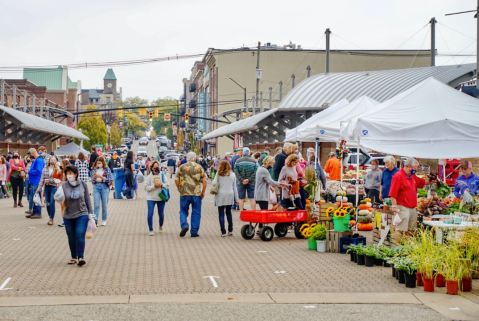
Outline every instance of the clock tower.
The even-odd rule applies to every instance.
[[[115,94],[116,96],[117,88],[117,79],[113,71],[113,69],[109,68],[106,73],[104,77],[104,93],[107,94]]]

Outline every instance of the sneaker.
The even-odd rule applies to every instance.
[[[221,237],[226,237],[226,234],[222,234]]]
[[[163,229],[160,225],[159,230],[160,231],[158,232],[163,233]]]
[[[64,225],[65,227],[64,222],[62,222],[57,225],[60,227],[64,227]]]
[[[121,192],[121,196],[123,199],[127,199],[127,197],[122,193],[124,192]]]
[[[182,237],[184,237],[189,229],[190,228],[186,227],[182,229],[179,236]]]
[[[98,226],[98,220],[95,220],[95,224],[97,228]]]
[[[152,231],[150,231],[149,234],[149,236],[154,236],[154,232]]]
[[[191,237],[200,237],[200,235],[198,234],[193,234],[195,235],[191,235]]]
[[[228,232],[228,236],[233,236],[233,232]]]
[[[104,221],[102,221],[101,226],[106,226],[106,220]]]

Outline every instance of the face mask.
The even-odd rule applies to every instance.
[[[417,170],[415,169],[411,169],[410,174],[411,172],[411,176],[412,175],[416,174]]]
[[[13,156],[13,159],[18,159],[20,157],[16,156]]]
[[[71,174],[67,175],[67,180],[70,182],[74,182],[75,180],[75,176]]]
[[[374,164],[372,167],[372,170],[376,170],[377,168],[376,164],[375,166]]]
[[[117,157],[116,153],[114,156],[113,154],[113,159],[116,159]]]
[[[56,161],[50,161],[50,163],[49,161],[50,165],[55,165],[56,163]]]
[[[43,152],[40,152],[39,155],[43,155]]]
[[[153,168],[153,172],[159,172],[159,168],[155,168],[157,167]]]

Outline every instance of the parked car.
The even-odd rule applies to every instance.
[[[137,156],[148,157],[148,155],[147,148],[145,147],[138,147],[137,154]]]
[[[148,145],[148,138],[144,137],[142,137],[141,139],[140,137],[139,144],[140,145]]]

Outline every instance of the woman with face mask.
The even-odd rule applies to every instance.
[[[149,235],[154,237],[153,220],[154,210],[156,205],[158,209],[159,219],[159,233],[163,232],[164,214],[165,203],[158,195],[162,190],[164,188],[168,189],[169,185],[168,180],[165,174],[160,171],[160,165],[158,161],[154,160],[150,164],[149,168],[150,172],[145,181],[145,190],[147,193],[146,197],[148,208],[148,217]]]
[[[2,191],[1,196],[2,194],[3,198],[8,198],[8,192],[6,188],[7,174],[6,159],[2,156],[0,156],[0,188]]]
[[[22,201],[22,197],[24,192],[24,178],[26,174],[25,170],[25,166],[24,162],[20,159],[18,151],[14,151],[12,159],[10,159],[9,164],[11,169],[8,180],[9,179],[12,186],[13,197],[14,203],[14,208],[18,206],[23,207]],[[17,201],[17,195],[18,197],[18,204]]]
[[[90,198],[88,188],[86,183],[78,179],[78,168],[69,164],[64,170],[67,180],[65,183],[61,182],[60,184],[63,188],[65,199],[64,203],[65,207],[64,214],[64,219],[65,229],[68,237],[68,241],[71,254],[71,260],[67,263],[70,265],[77,264],[78,266],[82,266],[86,263],[84,259],[85,239],[85,235],[87,228],[89,219],[94,217]]]
[[[107,211],[109,196],[111,177],[111,170],[107,165],[104,156],[99,156],[95,161],[92,167],[93,169],[93,178],[92,182],[93,186],[94,207],[95,220],[98,226],[100,208],[100,204],[102,207],[102,221],[101,225],[106,227],[107,217]]]
[[[364,185],[366,193],[368,198],[370,198],[373,203],[380,203],[379,197],[380,191],[382,172],[378,167],[379,161],[375,159],[371,161],[371,170],[367,172],[364,178]]]
[[[37,189],[36,193],[39,193],[44,189],[43,195],[44,194],[47,211],[49,218],[48,225],[53,225],[54,221],[55,211],[55,201],[53,197],[56,192],[59,185],[63,177],[63,172],[60,168],[59,164],[55,156],[51,156],[48,161],[48,165],[43,170],[41,179]]]
[[[28,172],[30,168],[32,163],[30,157],[27,156],[24,161],[25,167],[25,180],[24,182],[25,192],[28,202],[30,198],[30,188],[29,177]],[[25,213],[31,214],[31,208],[29,208],[29,210]]]

